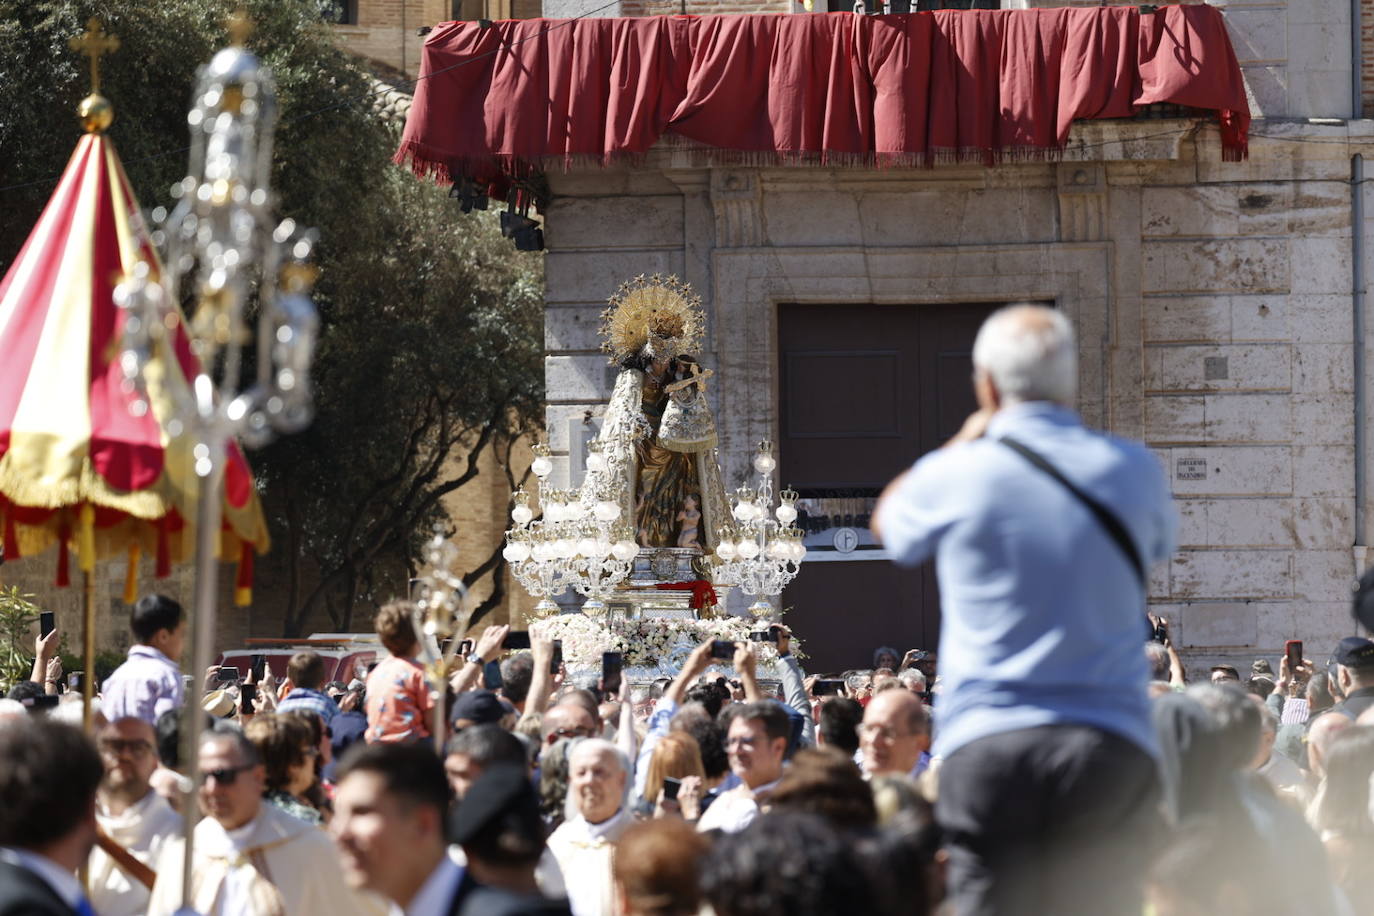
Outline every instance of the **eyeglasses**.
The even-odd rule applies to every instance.
[[[747,736],[743,737],[737,736],[726,740],[725,745],[727,750],[739,747],[754,747],[757,742],[755,738]]]
[[[858,726],[860,736],[887,741],[893,741],[913,736],[914,733],[904,733],[900,734],[885,726],[874,723],[865,723]]]
[[[566,738],[575,737],[586,738],[594,736],[595,732],[593,729],[586,727],[577,727],[573,728],[562,728],[556,729],[549,734],[557,738]]]
[[[239,774],[253,768],[251,763],[235,767],[214,769],[201,772],[200,779],[203,784],[213,778],[218,785],[227,787],[234,785]]]
[[[145,740],[137,739],[102,739],[99,743],[99,748],[102,753],[117,757],[126,755],[134,757],[141,757],[152,752],[152,745]]]
[[[319,748],[314,746],[310,746],[302,749],[303,755],[307,758],[319,757],[320,753]]]

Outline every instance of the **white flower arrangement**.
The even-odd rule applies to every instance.
[[[676,617],[647,617],[629,620],[617,620],[612,627],[580,614],[561,614],[530,624],[530,630],[537,635],[562,641],[563,660],[571,672],[587,672],[599,670],[604,652],[619,651],[624,654],[624,664],[627,669],[655,670],[664,674],[676,672],[692,649],[709,639],[746,642],[752,630],[767,627],[759,621],[733,615],[701,620]],[[754,643],[761,674],[773,668],[778,659],[776,645],[772,643]],[[793,654],[803,658],[798,640],[794,636],[791,642]]]

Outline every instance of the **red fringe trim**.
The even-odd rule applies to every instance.
[[[167,516],[164,516],[157,521],[157,534],[155,572],[155,578],[165,578],[170,575],[171,569],[170,551]]]

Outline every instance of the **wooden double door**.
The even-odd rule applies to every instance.
[[[976,406],[972,385],[971,347],[980,324],[1000,303],[907,306],[783,305],[779,317],[779,368],[780,482],[799,491],[810,554],[799,575],[782,595],[788,622],[805,641],[809,672],[824,672],[869,666],[876,646],[936,649],[939,637],[940,609],[933,564],[906,570],[888,561],[866,531],[871,508],[884,485],[923,454],[949,440]]]

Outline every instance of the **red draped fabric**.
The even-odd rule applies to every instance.
[[[1246,156],[1249,116],[1244,83],[1219,9],[1187,4],[1143,14],[1135,7],[920,13],[862,17],[850,13],[502,21],[484,28],[476,22],[445,22],[426,39],[420,79],[396,160],[447,181],[462,175],[493,182],[583,160],[604,164],[644,153],[667,133],[761,162],[812,161],[835,164],[916,165],[942,161],[1042,157],[1063,151],[1074,119],[1130,117],[1140,106],[1165,101],[1218,112],[1225,158],[1236,161]]]

